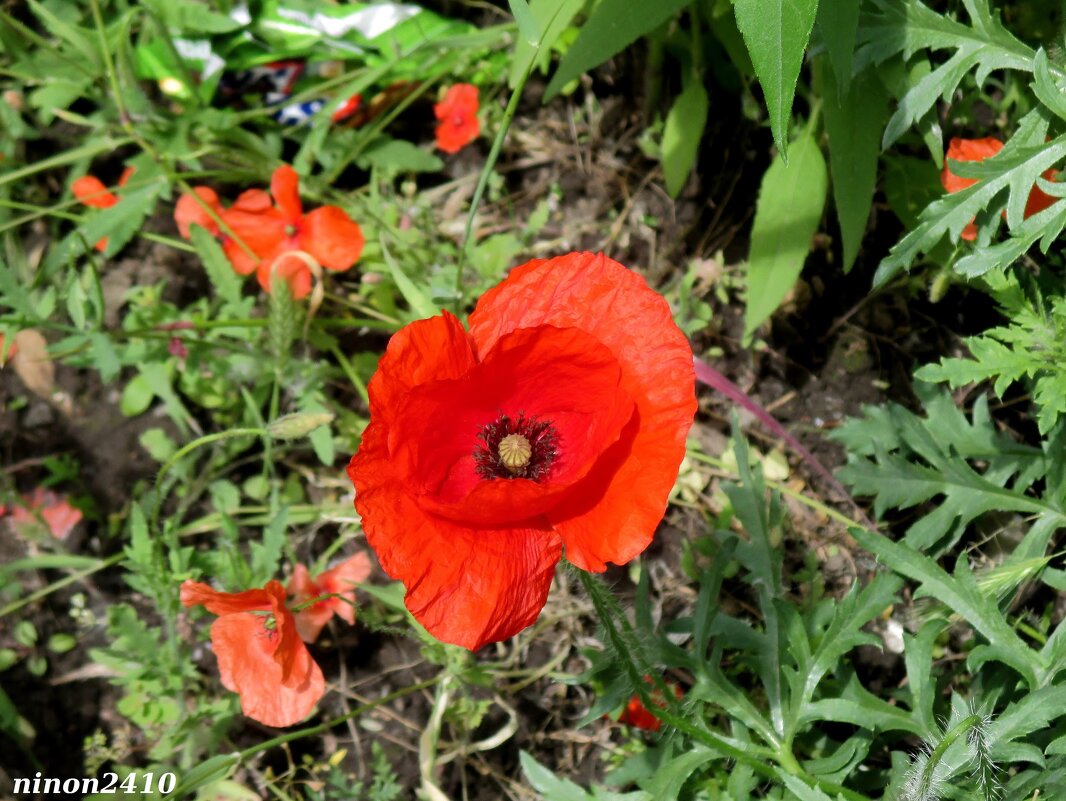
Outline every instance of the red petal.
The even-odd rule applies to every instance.
[[[96,177],[90,175],[86,175],[77,179],[72,185],[72,192],[77,199],[87,206],[94,208],[109,208],[118,203],[118,198],[108,190],[104,184]]]
[[[429,511],[469,524],[512,524],[542,513],[592,469],[597,459],[617,438],[634,413],[634,402],[620,386],[621,368],[614,355],[597,340],[579,329],[545,326],[515,331],[502,337],[487,355],[460,380],[435,382],[412,389],[390,428],[390,451],[398,475],[420,495],[419,504]],[[474,457],[478,433],[503,413],[515,418],[522,414],[552,423],[559,437],[558,456],[542,482],[522,478],[488,481],[477,475]]]
[[[246,253],[244,249],[239,246],[235,240],[227,238],[222,241],[223,250],[235,272],[241,275],[248,275],[256,271],[259,261]]]
[[[286,224],[279,211],[271,207],[252,212],[246,208],[235,205],[229,209],[222,212],[220,216],[235,236],[240,238],[256,255],[262,258],[276,249],[287,238]]]
[[[334,271],[344,271],[350,269],[358,259],[364,246],[364,238],[358,225],[341,208],[334,206],[323,206],[304,216],[300,226],[299,246],[316,259],[324,268]]]
[[[486,643],[504,640],[533,623],[545,603],[555,565],[561,554],[560,540],[549,530],[529,528],[469,528],[426,514],[408,494],[404,486],[390,476],[390,462],[383,427],[373,422],[364,434],[360,450],[349,465],[349,475],[356,488],[356,507],[362,517],[367,540],[374,549],[385,572],[402,581],[407,589],[404,603],[417,620],[437,639],[476,650]]]
[[[318,576],[318,581],[323,590],[343,596],[327,602],[330,608],[350,625],[355,623],[354,589],[369,578],[372,569],[369,557],[365,552],[361,551],[336,566]]]
[[[273,203],[268,192],[261,189],[249,189],[241,193],[231,208],[235,210],[253,213],[258,213],[273,209]]]
[[[254,589],[236,593],[228,593],[215,590],[206,584],[187,580],[181,585],[180,592],[181,603],[185,606],[203,605],[209,612],[218,615],[227,615],[240,612],[261,611],[268,611],[272,609],[271,596],[263,589]]]
[[[1023,217],[1027,218],[1043,211],[1058,202],[1061,198],[1049,195],[1041,189],[1038,185],[1034,185],[1028,197]],[[1048,181],[1055,181],[1057,175],[1057,171],[1053,169],[1048,169],[1041,177]]]
[[[293,298],[297,300],[304,298],[311,292],[313,277],[309,266],[301,257],[292,255],[293,251],[289,245],[283,243],[274,255],[265,257],[259,264],[257,270],[257,278],[264,291],[270,292],[272,278],[276,277],[288,282]]]
[[[582,569],[603,571],[607,561],[622,564],[646,549],[663,514],[685,450],[685,440],[696,410],[692,353],[686,338],[674,323],[668,304],[637,274],[601,254],[575,253],[558,258],[531,262],[513,270],[505,281],[483,295],[470,319],[470,334],[483,354],[510,331],[541,325],[578,328],[599,340],[615,355],[622,369],[621,387],[637,404],[631,442],[623,437],[593,471],[548,517],[565,542],[568,559]]]
[[[118,187],[125,187],[129,180],[136,173],[136,167],[128,166],[122,172],[118,181]]]
[[[959,191],[977,183],[979,179],[960,177],[951,172],[950,161],[969,162],[978,162],[997,154],[1005,146],[999,140],[992,137],[972,140],[957,138],[951,138],[941,173],[941,181],[945,190],[950,193]]]
[[[298,225],[302,215],[302,208],[299,196],[299,177],[293,168],[287,165],[282,165],[274,171],[271,181],[271,193],[278,208],[289,225]]]
[[[213,235],[217,235],[219,231],[218,224],[196,200],[193,196],[184,193],[179,199],[175,207],[174,217],[181,236],[186,239],[190,238],[190,227],[194,224],[199,225]],[[195,194],[217,214],[221,216],[222,210],[220,199],[214,190],[205,186],[192,187]]]
[[[329,606],[327,602],[321,602],[311,607],[298,611],[294,613],[296,629],[302,641],[306,643],[315,643],[322,629],[333,616],[335,610]]]
[[[268,726],[283,727],[295,724],[307,717],[323,694],[325,686],[323,676],[304,645],[297,639],[291,649],[291,668],[287,678],[283,679],[283,669],[276,660],[274,651],[279,650],[278,633],[266,630],[264,616],[245,613],[222,615],[211,627],[211,638],[218,660],[220,676],[224,686],[239,693],[243,714]]]

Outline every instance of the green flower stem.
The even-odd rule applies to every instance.
[[[106,568],[116,565],[125,557],[125,553],[121,551],[101,560],[96,564],[73,572],[41,588],[22,598],[17,599],[0,608],[0,619],[51,594],[56,591],[90,576]]]
[[[592,602],[613,649],[620,660],[644,707],[656,718],[682,732],[716,752],[745,765],[766,778],[777,778],[778,772],[767,762],[767,757],[774,759],[788,773],[832,796],[841,796],[849,801],[871,801],[869,797],[833,783],[824,781],[808,775],[790,751],[786,749],[771,750],[755,745],[738,748],[713,732],[695,725],[683,716],[676,699],[656,671],[649,671],[633,632],[607,588],[588,572],[578,569],[577,572]],[[662,699],[653,698],[643,678],[648,675],[662,694]],[[659,704],[665,701],[670,706],[664,707]],[[630,636],[624,635],[623,630],[628,630]],[[637,660],[643,665],[638,667]]]
[[[473,226],[477,211],[510,126],[514,118],[526,84],[538,60],[541,46],[538,42],[533,56],[512,92],[498,131],[495,137],[485,164],[480,174],[471,203],[469,213],[466,222],[456,270],[455,299],[455,310],[457,314],[461,313],[463,298],[462,278],[467,255],[470,248]]]
[[[239,760],[244,761],[262,752],[279,745],[303,738],[327,732],[340,723],[363,714],[377,707],[436,685],[444,678],[443,674],[396,691],[380,698],[357,707],[345,714],[331,719],[321,724],[285,734],[263,742],[239,752]]]

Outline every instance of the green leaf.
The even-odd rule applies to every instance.
[[[1052,75],[1046,52],[1041,48],[1036,53],[1033,64],[1034,72],[1033,91],[1036,96],[1045,107],[1061,119],[1066,120],[1066,85],[1056,76]]]
[[[359,159],[360,165],[367,165],[404,172],[437,172],[443,168],[444,163],[439,157],[420,148],[408,141],[380,137],[362,153]]]
[[[401,294],[410,307],[415,319],[425,319],[439,314],[439,309],[430,299],[402,270],[395,262],[388,250],[382,245],[382,252],[386,265]]]
[[[812,135],[806,134],[794,142],[791,161],[786,165],[779,153],[762,179],[754,220],[748,269],[748,292],[744,334],[745,340],[775,311],[800,274],[811,245],[811,240],[819,225],[827,191],[827,171],[823,156]]]
[[[155,395],[152,385],[143,374],[138,374],[125,385],[120,400],[120,410],[125,417],[135,417],[145,412],[149,407]]]
[[[817,14],[817,24],[826,47],[836,82],[836,91],[840,98],[847,97],[851,92],[853,54],[857,43],[857,33],[861,0],[821,0]]]
[[[521,36],[528,44],[535,46],[539,44],[541,33],[541,28],[534,16],[526,0],[508,0],[508,4],[514,17]]]
[[[513,89],[530,68],[535,59],[539,62],[538,67],[544,72],[547,68],[553,46],[578,13],[585,5],[585,0],[531,0],[529,6],[535,22],[541,31],[539,43],[536,47],[522,38],[516,43],[507,84]]]
[[[77,59],[84,59],[84,64],[90,74],[98,74],[101,70],[99,51],[89,31],[71,23],[54,13],[37,0],[27,0],[29,7],[42,24],[50,33],[66,42],[78,54]]]
[[[190,229],[190,239],[199,256],[216,295],[227,305],[235,306],[239,304],[241,299],[241,278],[234,270],[220,245],[210,233],[199,225],[192,225]]]
[[[818,0],[733,0],[737,23],[745,42],[757,76],[764,92],[775,142],[783,158],[787,158],[787,150],[793,98],[804,54],[817,12]]]
[[[707,119],[709,103],[707,93],[700,79],[692,78],[672,105],[666,119],[662,142],[662,161],[667,190],[671,197],[677,197],[695,163],[699,145]]]
[[[562,88],[588,70],[597,66],[613,56],[640,37],[647,34],[669,19],[681,9],[689,5],[689,0],[663,0],[642,5],[639,13],[634,13],[632,0],[602,0],[594,8],[573,44],[567,52],[549,83],[544,95],[544,103],[548,102],[558,95]]]
[[[829,139],[829,149],[834,201],[843,241],[843,271],[848,272],[854,264],[867,226],[876,184],[881,124],[887,113],[887,98],[880,81],[869,71],[857,77],[851,91],[840,96],[834,68],[826,61],[822,86],[824,97],[823,111]]]

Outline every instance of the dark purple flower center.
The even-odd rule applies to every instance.
[[[494,421],[485,425],[477,435],[478,442],[473,453],[477,474],[486,480],[522,478],[540,481],[546,477],[557,455],[558,435],[552,423],[520,414],[514,419],[502,414]]]

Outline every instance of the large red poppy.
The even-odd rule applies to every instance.
[[[665,302],[640,276],[601,254],[575,253],[554,259],[534,261],[513,270],[505,281],[481,297],[467,330],[449,313],[408,325],[393,337],[369,386],[371,421],[348,468],[366,535],[386,573],[405,582],[407,608],[436,638],[472,649],[507,638],[533,622],[544,604],[555,566],[565,545],[567,558],[579,568],[600,572],[611,562],[623,564],[646,549],[662,516],[682,458],[696,407],[691,349]]]
[[[1002,142],[992,137],[971,140],[955,137],[950,140],[949,146],[941,173],[941,182],[945,190],[950,193],[957,192],[976,184],[981,179],[960,177],[951,171],[950,161],[965,162],[979,162],[998,154],[1004,146]],[[1024,211],[1025,219],[1048,208],[1060,199],[1049,195],[1034,184],[1029,194]],[[977,225],[971,221],[962,231],[961,238],[967,241],[974,241],[977,236]],[[1041,176],[1046,180],[1054,180],[1057,170],[1049,169]]]
[[[307,717],[323,694],[325,687],[322,673],[298,635],[294,616],[287,607],[284,587],[277,581],[268,582],[264,588],[235,593],[220,592],[203,583],[187,581],[181,585],[181,601],[184,606],[202,605],[210,612],[220,616],[211,626],[211,640],[218,662],[221,681],[226,688],[239,694],[243,714],[266,725],[280,727],[293,725]]]
[[[354,265],[361,254],[365,241],[359,225],[339,206],[322,206],[304,215],[299,195],[299,177],[289,165],[281,165],[272,174],[270,194],[260,189],[251,189],[242,193],[230,208],[223,209],[217,195],[207,187],[193,187],[200,198],[218,214],[232,232],[243,242],[244,247],[231,237],[223,237],[223,248],[234,270],[243,276],[255,272],[262,288],[269,292],[272,276],[276,275],[288,282],[295,298],[300,299],[310,294],[313,279],[308,258],[330,271],[346,271]],[[182,196],[175,209],[175,219],[183,236],[187,236],[192,223],[200,224],[212,233],[219,233],[218,225],[191,196]]]
[[[474,85],[462,83],[450,87],[441,102],[434,105],[434,112],[438,122],[435,134],[437,147],[447,153],[454,154],[468,144],[476,139],[481,131],[477,114],[479,109],[478,88]]]
[[[361,551],[333,568],[313,577],[303,564],[296,565],[287,589],[294,597],[294,604],[300,605],[322,596],[332,595],[295,612],[297,631],[305,642],[312,643],[316,640],[321,630],[335,614],[352,626],[355,621],[355,588],[369,577],[371,570],[371,563],[366,553]]]

